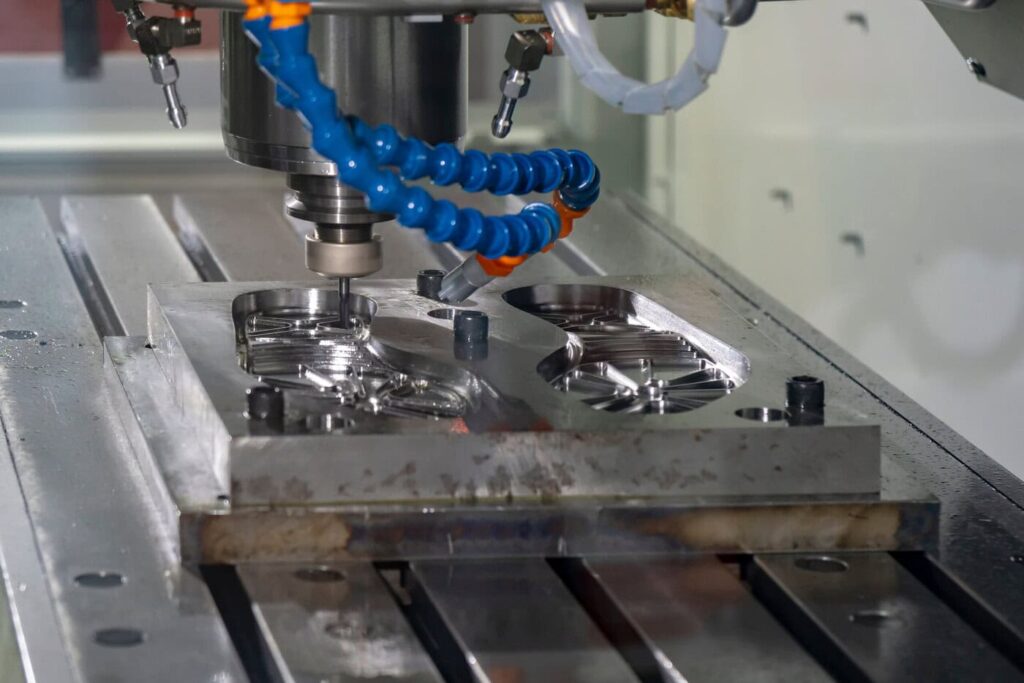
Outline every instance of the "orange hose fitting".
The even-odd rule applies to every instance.
[[[578,210],[572,209],[565,205],[562,199],[560,192],[554,191],[552,203],[561,220],[561,231],[558,238],[559,240],[564,239],[571,235],[574,228],[574,221],[588,214],[589,209]],[[554,242],[542,249],[542,252],[547,252],[554,248]]]
[[[505,277],[512,273],[517,267],[527,260],[528,256],[503,256],[496,259],[489,259],[477,254],[477,259],[485,273],[494,277]]]
[[[560,217],[561,223],[561,229],[557,239],[542,249],[542,253],[550,252],[558,240],[564,239],[571,235],[574,227],[574,221],[587,215],[589,209],[578,210],[572,209],[565,205],[559,191],[554,191],[552,205]],[[519,256],[513,257],[505,256],[494,259],[489,259],[477,254],[477,259],[485,273],[494,277],[507,277],[520,265],[527,260],[529,256]]]
[[[244,18],[247,21],[257,20],[266,17],[269,13],[266,0],[246,0],[247,9]]]
[[[184,5],[174,5],[174,17],[180,20],[191,20],[195,18],[195,9],[192,7]]]
[[[577,210],[569,208],[564,202],[560,192],[556,191],[553,196],[552,205],[562,219],[563,223],[563,231],[565,228],[565,224],[568,219],[571,231],[571,224],[573,220],[584,217],[589,211],[589,209]],[[564,234],[559,237],[563,238],[568,235]]]
[[[305,2],[282,2],[278,0],[270,0],[269,12],[272,17],[271,30],[277,30],[291,28],[301,25],[312,11],[311,3]]]

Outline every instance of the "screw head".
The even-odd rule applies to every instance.
[[[417,276],[417,295],[431,299],[438,300],[445,272],[440,270],[429,269],[420,271]]]
[[[486,341],[489,333],[489,317],[480,311],[458,310],[454,318],[454,332],[457,339],[470,343]]]
[[[278,424],[284,418],[284,396],[279,388],[260,385],[247,389],[247,417],[252,420]]]

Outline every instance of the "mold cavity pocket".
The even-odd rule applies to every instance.
[[[748,362],[742,354],[647,298],[629,290],[599,285],[539,285],[511,290],[503,296],[508,304],[560,327],[572,338],[570,345],[553,353],[538,366],[538,373],[556,389],[572,395],[597,410],[626,414],[673,414],[691,411],[729,394],[743,383],[747,375]],[[711,355],[705,349],[721,351],[721,357]]]

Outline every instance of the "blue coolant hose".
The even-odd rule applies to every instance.
[[[338,114],[336,94],[320,81],[315,60],[308,50],[309,21],[283,28],[271,28],[271,16],[244,20],[245,30],[260,47],[258,62],[262,69],[277,82],[277,102],[283,107],[298,111],[311,131],[313,149],[336,164],[340,180],[365,194],[371,211],[394,214],[401,225],[423,229],[430,241],[451,243],[461,250],[475,251],[487,259],[528,255],[543,250],[560,237],[563,220],[553,206],[545,203],[530,203],[518,215],[486,216],[472,208],[460,209],[447,200],[436,200],[422,188],[406,186],[402,179],[415,180],[427,177],[439,185],[457,184],[471,192],[487,191],[499,195],[557,191],[562,204],[575,211],[585,211],[598,199],[601,175],[590,157],[581,151],[556,149],[523,154],[487,154],[473,149],[464,153],[451,144],[431,146],[415,138],[404,138],[390,125],[371,127],[356,117]],[[387,169],[383,166],[397,168],[401,176]]]

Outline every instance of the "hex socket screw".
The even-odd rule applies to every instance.
[[[791,410],[810,411],[821,412],[825,404],[825,389],[823,380],[809,375],[800,375],[789,378],[786,384],[786,391],[787,407]]]
[[[454,334],[456,343],[473,344],[487,342],[489,331],[489,316],[479,311],[458,310],[454,318]]]
[[[252,387],[247,390],[247,416],[252,420],[274,423],[282,423],[284,416],[284,396],[279,388],[260,385]]]
[[[429,270],[422,270],[418,273],[416,282],[417,292],[418,295],[432,300],[439,300],[440,291],[445,274],[442,270],[427,269]]]

